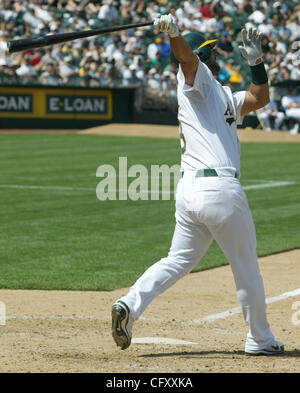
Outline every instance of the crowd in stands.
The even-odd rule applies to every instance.
[[[173,13],[182,34],[192,30],[201,32],[207,39],[218,38],[217,50],[221,70],[218,76],[221,83],[246,88],[250,81],[250,71],[237,48],[242,42],[240,31],[242,26],[255,27],[264,34],[262,44],[264,59],[271,83],[289,80],[299,81],[300,73],[300,23],[300,6],[298,0],[261,1],[239,0],[159,0],[155,1],[143,0],[106,0],[100,1],[80,0],[3,0],[0,3],[0,83],[52,85],[57,86],[112,87],[146,85],[150,92],[164,96],[176,97],[176,67],[170,63],[170,46],[168,38],[163,34],[153,31],[152,27],[126,30],[114,33],[74,41],[37,50],[32,50],[8,55],[6,42],[13,39],[65,32],[103,28],[110,26],[128,24],[152,20],[157,14]]]

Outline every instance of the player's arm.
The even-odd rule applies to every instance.
[[[244,104],[241,110],[241,115],[245,115],[252,111],[262,108],[270,102],[269,93],[268,79],[262,59],[262,51],[261,47],[262,33],[258,33],[255,29],[250,28],[248,31],[244,28],[242,31],[243,46],[240,46],[239,48],[243,56],[247,61],[250,67],[252,79],[250,89],[246,92]]]
[[[184,38],[180,34],[178,37],[170,38],[171,49],[173,52],[175,57],[179,62],[181,64],[181,68],[184,75],[186,84],[193,86],[195,77],[197,70],[199,61],[197,56],[195,55],[190,46]]]
[[[263,85],[258,85],[251,83],[250,90],[246,91],[245,100],[241,111],[241,115],[243,116],[253,111],[255,111],[261,108],[262,108],[269,103],[269,88],[268,83],[262,84]]]
[[[175,57],[181,65],[181,68],[184,75],[186,84],[193,86],[195,77],[197,70],[199,61],[197,56],[193,52],[190,46],[186,40],[180,35],[178,27],[175,22],[172,15],[170,14],[168,15],[158,15],[154,20],[154,24],[160,31],[168,34],[170,41],[171,49]]]

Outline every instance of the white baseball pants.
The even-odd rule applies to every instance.
[[[276,112],[278,113],[274,114],[275,119],[274,123],[274,127],[277,131],[279,129],[283,121],[285,116],[283,112]],[[271,122],[270,117],[268,113],[261,113],[258,115],[265,125],[265,126],[267,129],[271,129]]]
[[[131,288],[128,294],[121,299],[128,305],[134,320],[138,318],[153,299],[171,286],[179,279],[191,271],[203,256],[214,238],[230,263],[236,286],[238,299],[241,305],[245,321],[249,327],[246,343],[245,350],[254,350],[264,348],[272,344],[275,340],[267,321],[264,287],[257,260],[256,247],[256,236],[254,224],[245,193],[242,188],[238,179],[234,178],[234,172],[225,168],[217,170],[219,177],[195,177],[195,171],[185,172],[183,177],[178,184],[176,196],[176,225],[169,254],[146,270]]]

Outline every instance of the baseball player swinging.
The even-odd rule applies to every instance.
[[[219,70],[214,49],[217,40],[206,41],[199,33],[190,33],[185,36],[181,36],[171,14],[155,17],[154,24],[159,30],[169,35],[172,52],[179,64],[177,77],[178,83],[178,116],[182,146],[181,170],[182,176],[177,186],[176,199],[176,224],[171,246],[167,257],[162,259],[147,269],[131,288],[127,295],[116,301],[112,307],[112,333],[114,341],[122,349],[128,348],[131,342],[133,321],[137,320],[151,301],[170,287],[179,279],[191,271],[204,255],[214,238],[230,263],[236,285],[237,295],[242,308],[245,321],[249,327],[245,345],[245,353],[256,355],[276,355],[284,352],[283,344],[275,339],[271,331],[267,320],[264,287],[257,260],[255,227],[245,194],[238,179],[240,174],[240,145],[237,135],[237,124],[241,123],[244,115],[265,106],[269,101],[268,79],[262,60],[261,40],[263,36],[254,29],[242,29],[243,46],[239,49],[251,68],[252,82],[249,90],[232,93],[229,87],[222,86],[214,77]]]

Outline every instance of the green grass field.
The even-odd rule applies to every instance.
[[[0,217],[0,288],[98,290],[110,290],[131,285],[146,268],[167,254],[173,234],[175,201],[99,201],[96,197],[96,187],[101,179],[96,178],[96,171],[99,165],[110,164],[117,168],[119,156],[128,157],[128,166],[141,163],[149,168],[151,164],[180,164],[180,141],[163,139],[48,133],[9,134],[4,132],[0,137],[0,158],[1,162],[0,185],[1,204]],[[300,247],[300,180],[300,144],[243,143],[242,148],[242,174],[241,183],[246,186],[285,181],[294,183],[287,186],[246,190],[256,227],[259,256],[275,253]],[[219,247],[214,243],[195,270],[202,270],[228,263]]]

